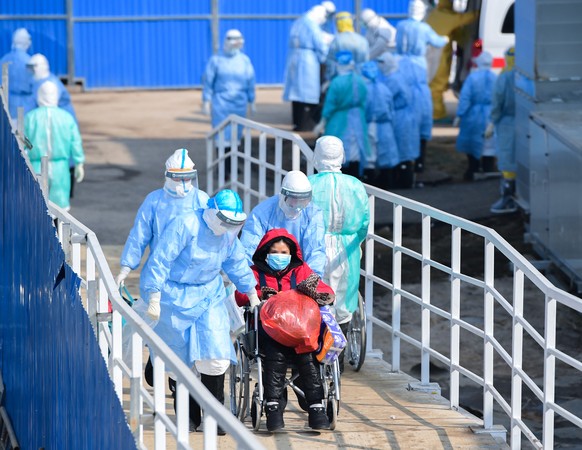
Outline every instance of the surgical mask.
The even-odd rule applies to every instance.
[[[290,264],[291,260],[291,255],[285,254],[274,253],[272,254],[267,254],[266,261],[270,268],[276,271],[279,271],[284,269]]]
[[[203,213],[203,219],[206,224],[210,229],[215,236],[220,236],[228,232],[235,235],[239,232],[243,225],[232,225],[227,223],[220,219],[219,215],[219,211],[213,208],[206,208]]]
[[[184,197],[191,191],[192,187],[192,180],[186,181],[184,180],[180,181],[176,181],[166,178],[164,186],[164,190],[170,195],[174,197],[178,197],[180,198]]]

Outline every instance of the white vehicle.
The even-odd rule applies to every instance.
[[[505,66],[504,53],[509,47],[515,44],[514,23],[514,16],[515,0],[455,0],[454,9],[459,12],[476,10],[480,11],[479,21],[470,27],[470,33],[473,37],[462,46],[457,48],[456,55],[456,67],[453,88],[454,92],[460,92],[461,87],[471,68],[471,58],[484,50],[492,54],[493,58],[493,69],[498,72]]]

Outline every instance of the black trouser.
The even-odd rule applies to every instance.
[[[69,172],[70,170],[70,198],[73,198],[75,182],[75,174],[74,176],[75,167],[70,167]]]
[[[280,344],[267,335],[261,325],[259,325],[259,348],[263,364],[263,374],[264,398],[268,401],[279,401],[285,388],[286,375],[289,361],[295,365],[302,381],[301,386],[304,392],[307,405],[321,403],[324,395],[318,364],[315,360],[312,352],[301,354],[297,354],[294,349]]]
[[[221,404],[224,404],[224,388],[225,374],[215,376],[203,374],[201,374],[201,380],[203,384]],[[197,428],[201,425],[201,408],[194,398],[190,395],[189,400],[189,413],[190,419]],[[176,411],[176,382],[170,378],[170,388],[174,401],[174,411]]]
[[[294,131],[310,131],[314,128],[317,123],[315,119],[318,113],[318,105],[300,102],[292,102],[292,119],[294,126]]]

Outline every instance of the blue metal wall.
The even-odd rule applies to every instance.
[[[38,184],[21,155],[11,131],[5,111],[0,109],[0,368],[6,389],[4,403],[22,449],[132,449],[136,446],[110,379],[89,320],[78,295],[79,279],[64,262],[64,255]]]
[[[72,0],[73,8],[69,15],[72,24],[74,51],[68,55],[74,59],[68,67],[67,44],[67,21],[66,0],[3,0],[0,20],[0,55],[9,50],[11,33],[15,28],[23,26],[30,30],[33,38],[33,51],[45,54],[49,60],[53,72],[64,77],[69,74],[77,80],[82,80],[87,89],[134,88],[182,88],[200,85],[205,64],[212,52],[212,0],[99,0]],[[231,28],[240,29],[246,38],[245,50],[254,64],[259,84],[282,84],[286,58],[288,34],[293,20],[319,2],[312,0],[218,0],[218,30],[220,45],[225,32]],[[336,0],[337,11],[354,11],[358,3],[363,8],[369,7],[396,22],[407,10],[408,0],[371,0],[359,2],[355,0]]]

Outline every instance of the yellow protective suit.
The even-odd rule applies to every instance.
[[[437,6],[428,16],[425,21],[441,36],[445,35],[449,37],[450,41],[443,47],[440,62],[434,77],[430,83],[430,87],[433,101],[433,119],[438,120],[446,117],[446,110],[443,98],[443,94],[448,88],[448,82],[450,74],[452,58],[452,46],[451,42],[456,38],[455,34],[463,27],[469,24],[478,18],[478,12],[457,13],[453,9],[452,4],[452,0],[440,0]]]

